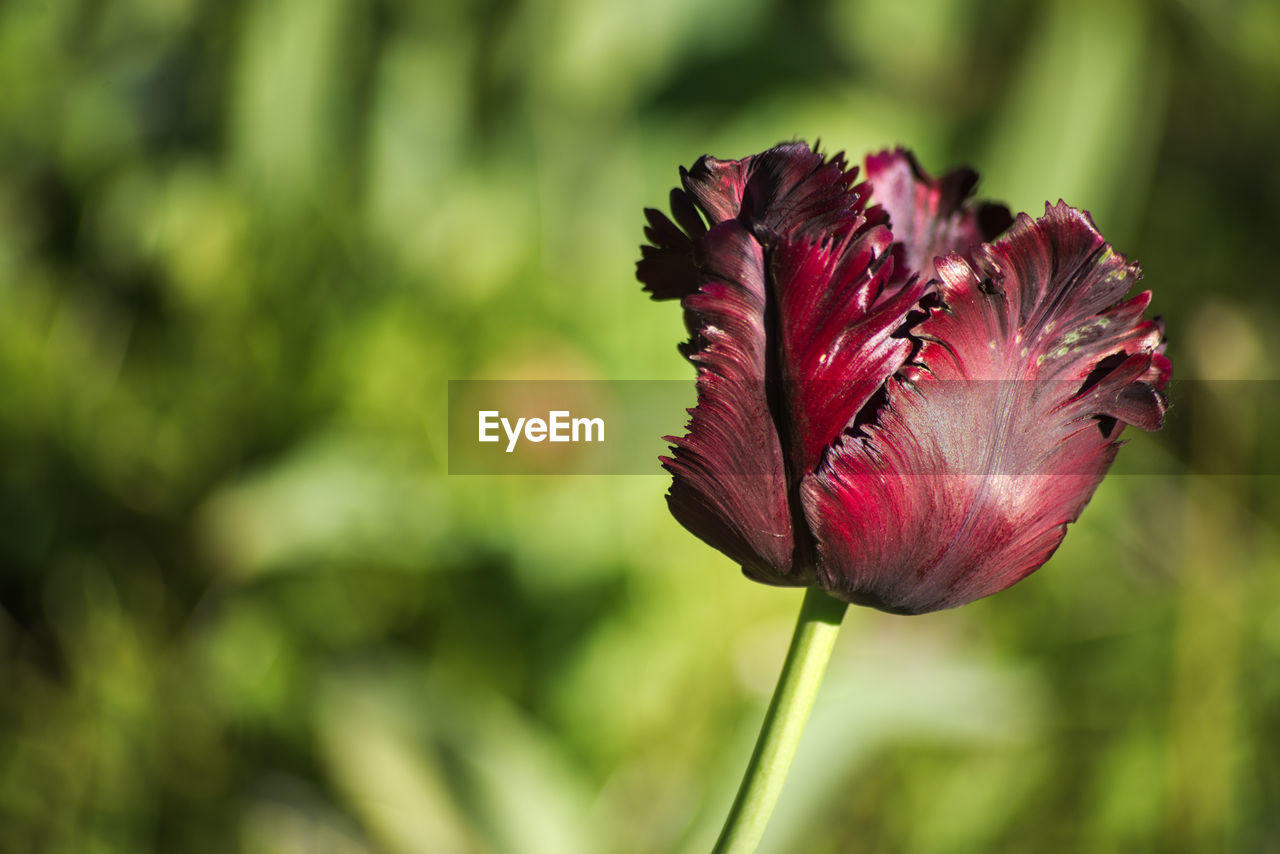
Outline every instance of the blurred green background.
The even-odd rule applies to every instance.
[[[736,158],[799,136],[851,154],[905,143],[935,172],[968,161],[984,172],[983,194],[1036,214],[1058,197],[1090,210],[1112,243],[1143,263],[1179,378],[1274,380],[1275,248],[1280,218],[1280,6],[1270,0],[1006,3],[977,0],[879,2],[491,0],[473,3],[334,0],[10,0],[0,5],[0,852],[102,852],[698,852],[708,849],[736,785],[785,647],[800,594],[754,585],[667,516],[664,477],[448,477],[445,472],[446,380],[478,378],[690,379],[678,309],[647,302],[632,277],[645,206],[663,206],[677,169],[705,152]],[[853,610],[765,849],[770,852],[1280,852],[1280,493],[1272,476],[1113,475],[1046,569],[1007,592],[959,610],[912,619]],[[1270,386],[1259,382],[1194,411],[1188,465],[1242,473],[1271,440],[1255,414]],[[1133,433],[1120,462],[1169,454],[1161,438]]]

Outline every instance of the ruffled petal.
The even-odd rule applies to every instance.
[[[861,209],[864,193],[850,191],[858,169],[849,170],[841,153],[827,159],[803,142],[779,145],[760,154],[737,161],[721,161],[706,155],[682,175],[684,187],[713,225],[732,218],[762,226],[767,231],[784,236],[803,233],[813,237],[824,237]]]
[[[637,277],[654,300],[680,299],[698,289],[698,246],[707,229],[695,205],[686,193],[676,187],[670,193],[670,203],[675,222],[656,209],[645,209],[645,215],[648,222],[644,232],[650,244],[641,246],[641,258],[637,265]]]
[[[1008,209],[1002,205],[985,202],[975,203],[970,200],[978,179],[977,173],[967,168],[960,168],[935,179],[927,174],[910,151],[899,149],[867,156],[866,177],[872,188],[872,203],[882,206],[887,213],[895,239],[901,246],[900,279],[918,276],[928,279],[935,278],[933,259],[955,252],[963,253],[981,243],[993,240],[1013,223]]]
[[[767,289],[764,250],[742,225],[731,220],[713,228],[706,238],[707,267],[699,290],[683,301],[694,335],[685,352],[698,369],[698,399],[684,438],[673,438],[673,455],[661,461],[674,478],[668,499],[672,514],[689,530],[742,565],[753,576],[776,583],[788,583],[794,543],[786,477],[781,448],[766,397],[765,373],[768,344],[765,327]],[[807,567],[805,576],[790,583],[808,584],[813,575]]]
[[[696,291],[701,260],[700,243],[709,226],[736,219],[756,232],[785,237],[802,234],[818,239],[828,236],[851,219],[860,216],[866,191],[852,186],[858,170],[849,170],[841,154],[827,159],[801,142],[779,145],[760,154],[738,160],[721,160],[704,155],[689,170],[681,169],[682,188],[671,191],[671,207],[674,221],[654,209],[646,210],[648,244],[641,247],[642,258],[637,265],[637,276],[654,299],[679,299]]]
[[[790,145],[741,161],[702,160],[686,175],[685,191],[713,226],[693,243],[699,287],[682,299],[691,338],[681,351],[699,368],[699,398],[686,436],[677,441],[667,466],[676,478],[670,496],[673,512],[693,532],[742,563],[750,576],[775,584],[802,584],[811,581],[815,550],[799,501],[799,484],[911,353],[913,343],[898,333],[923,292],[924,282],[886,290],[893,268],[889,252],[892,240],[880,211],[869,217],[865,211],[866,185],[851,186],[852,176],[839,160],[827,162],[803,145]],[[667,246],[677,245],[675,226],[651,218],[650,238]]]
[[[903,366],[912,349],[912,342],[897,332],[922,295],[926,284],[916,280],[907,287],[886,293],[885,285],[894,268],[888,251],[892,238],[884,227],[861,224],[834,241],[815,242],[805,238],[779,242],[770,253],[771,281],[778,307],[774,343],[779,369],[778,395],[772,407],[781,417],[780,428],[793,484],[817,468],[827,448],[835,443],[886,381]]]
[[[1035,222],[1023,214],[1005,238],[974,250],[970,261],[955,253],[938,264],[940,301],[913,333],[923,342],[913,364],[888,383],[886,404],[864,436],[847,436],[802,488],[805,512],[819,549],[818,583],[842,599],[901,613],[920,613],[959,605],[1004,589],[1043,564],[1061,542],[1067,524],[1076,519],[1113,460],[1124,422],[1152,430],[1160,425],[1166,404],[1160,391],[1170,375],[1158,322],[1141,320],[1149,296],[1120,301],[1139,276],[1138,268],[1110,249],[1086,214],[1060,203]]]

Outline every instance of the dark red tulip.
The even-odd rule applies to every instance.
[[[970,199],[977,174],[963,169],[933,180],[904,150],[868,156],[865,184],[839,155],[827,160],[800,142],[737,161],[700,158],[670,195],[673,220],[652,209],[637,275],[654,299],[680,299],[691,338],[681,349],[698,370],[698,401],[684,437],[672,439],[670,508],[686,528],[742,565],[748,576],[771,584],[821,587],[838,598],[902,614],[957,606],[1008,587],[1047,561],[1113,461],[1124,424],[1158,430],[1167,404],[1161,392],[1170,374],[1159,321],[1143,319],[1150,292],[1123,300],[1141,274],[1105,242],[1086,213],[1059,203],[1038,220]]]

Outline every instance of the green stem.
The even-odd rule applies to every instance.
[[[805,594],[789,650],[751,758],[736,798],[712,854],[752,854],[758,846],[781,791],[809,716],[847,606],[818,588],[809,588]]]

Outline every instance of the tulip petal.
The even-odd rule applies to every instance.
[[[654,209],[645,210],[649,224],[644,232],[650,243],[641,247],[642,257],[637,266],[637,276],[653,299],[680,299],[698,289],[698,269],[701,265],[700,243],[709,226],[735,219],[754,228],[784,237],[802,233],[816,239],[830,235],[837,227],[860,214],[866,191],[850,192],[857,170],[848,168],[840,153],[828,160],[803,143],[788,143],[740,160],[721,160],[704,155],[689,170],[681,169],[682,187],[671,192],[671,207],[675,222]]]
[[[707,230],[696,207],[687,194],[678,188],[671,191],[670,202],[675,222],[656,209],[645,209],[645,215],[648,222],[644,232],[651,244],[641,246],[641,259],[637,264],[637,276],[654,300],[679,299],[697,290],[698,284],[697,245]]]
[[[849,190],[858,170],[849,170],[841,153],[828,160],[805,144],[797,142],[779,145],[760,154],[737,161],[721,161],[706,155],[682,175],[685,188],[712,224],[735,218],[757,223],[769,231],[786,236],[801,232],[814,236],[826,235],[860,207],[864,193],[850,194]]]
[[[742,565],[753,576],[783,584],[791,568],[794,543],[784,462],[765,392],[766,357],[765,310],[768,297],[763,247],[738,222],[730,221],[714,227],[706,237],[708,263],[699,291],[686,297],[683,304],[694,336],[685,353],[698,368],[698,404],[691,410],[687,436],[673,439],[673,456],[661,460],[674,479],[667,499],[673,515],[689,530]],[[812,573],[791,583],[805,584],[812,580]]]
[[[684,230],[662,215],[650,211],[647,246],[638,273],[655,299],[681,295],[691,339],[681,350],[699,369],[699,399],[685,437],[674,441],[674,454],[663,462],[675,477],[669,499],[673,513],[687,528],[738,561],[752,577],[780,585],[812,582],[813,546],[798,499],[799,483],[818,466],[825,452],[908,357],[914,344],[897,333],[924,290],[922,281],[886,290],[893,267],[889,252],[892,240],[882,211],[864,212],[867,185],[851,186],[855,176],[838,156],[828,162],[803,144],[789,144],[739,162],[704,157],[684,175],[684,189],[672,192],[672,211]]]
[[[903,365],[913,349],[910,339],[895,335],[924,292],[925,283],[917,280],[896,291],[884,290],[893,267],[888,251],[892,238],[883,226],[864,227],[849,231],[839,242],[816,242],[803,238],[779,242],[770,254],[772,282],[777,301],[776,355],[780,366],[779,393],[772,409],[781,416],[780,426],[792,484],[817,468],[827,448],[834,444],[880,387]]]
[[[1008,210],[1002,205],[984,202],[975,204],[969,201],[979,177],[972,169],[960,168],[935,179],[926,173],[912,153],[901,148],[893,151],[885,151],[866,157],[866,177],[872,188],[871,202],[886,209],[895,240],[902,246],[898,277],[904,279],[914,275],[934,279],[934,259],[955,252],[964,252],[972,246],[994,239],[1013,223]]]
[[[802,489],[806,517],[818,544],[818,583],[842,599],[900,613],[920,613],[959,605],[1004,589],[1043,564],[1055,550],[1114,459],[1123,422],[1153,430],[1160,425],[1166,403],[1160,391],[1170,375],[1158,322],[1141,320],[1149,296],[1119,302],[1140,275],[1138,269],[1109,247],[1085,214],[1060,203],[1035,222],[1023,214],[1003,240],[974,249],[970,261],[955,253],[938,263],[940,302],[912,332],[922,343],[913,363],[887,384],[886,402],[864,436],[846,435]]]

